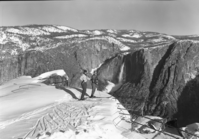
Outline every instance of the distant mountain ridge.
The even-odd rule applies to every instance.
[[[4,27],[0,27],[0,39],[1,51],[0,56],[1,54],[0,60],[6,55],[16,55],[22,51],[35,49],[37,50],[48,49],[50,44],[52,47],[56,47],[58,43],[65,43],[65,41],[79,42],[86,41],[90,40],[90,39],[94,40],[98,40],[100,39],[108,41],[114,43],[118,44],[122,50],[126,50],[130,49],[148,47],[152,46],[163,45],[172,42],[179,39],[179,40],[187,38],[191,40],[198,40],[199,36],[175,36],[158,33],[152,32],[142,32],[134,30],[109,30],[111,29],[103,30],[79,30],[71,28],[65,26],[47,25],[31,25],[27,26],[22,26]],[[10,45],[8,46],[13,48],[11,49],[6,47],[6,45]]]
[[[145,32],[141,32],[134,30],[79,30],[63,26],[47,25],[30,25],[28,26],[24,26],[4,27],[0,27],[0,31],[1,59],[6,55],[16,55],[22,51],[35,49],[36,50],[48,49],[50,44],[50,47],[55,47],[61,43],[66,43],[66,41],[71,41],[68,43],[75,42],[79,42],[91,40],[105,40],[111,43],[116,43],[120,46],[122,50],[128,50],[129,48],[133,48],[137,47],[136,44],[140,47],[146,47],[152,45],[162,45],[171,41],[175,40],[175,38],[169,35],[162,34],[156,33]],[[13,48],[6,48],[7,44],[8,46]]]

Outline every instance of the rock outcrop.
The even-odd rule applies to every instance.
[[[168,119],[177,118],[179,126],[184,126],[190,123],[195,122],[199,120],[199,114],[197,110],[196,110],[199,106],[198,102],[199,96],[197,92],[198,85],[198,76],[199,60],[198,56],[199,46],[199,42],[190,40],[178,40],[168,45],[156,47],[146,48],[141,49],[130,53],[124,56],[118,56],[109,61],[107,65],[105,64],[98,70],[99,77],[104,79],[102,81],[108,80],[116,84],[120,83],[121,81],[123,85],[116,91],[112,94],[121,101],[125,107],[129,109],[132,113],[136,113],[140,115],[151,115],[160,116]],[[124,63],[124,69],[121,74],[121,68]],[[123,79],[118,80],[119,77]],[[111,71],[115,68],[114,72]]]
[[[72,49],[68,49],[67,46],[61,46],[55,49],[51,49],[47,51],[43,52],[34,51],[30,51],[24,54],[19,58],[21,59],[19,62],[20,67],[19,71],[23,73],[20,74],[29,75],[33,77],[34,77],[44,72],[45,72],[57,69],[64,69],[67,74],[68,74],[70,81],[70,85],[73,86],[78,86],[79,84],[78,80],[82,71],[82,69],[86,69],[89,71],[94,68],[96,67],[106,59],[110,57],[115,53],[119,51],[119,49],[113,47],[108,43],[101,41],[92,41],[87,43],[75,44],[78,46],[70,46],[73,47],[77,47]],[[100,47],[98,48],[103,50],[98,51],[95,46]],[[104,49],[100,48],[104,46]]]

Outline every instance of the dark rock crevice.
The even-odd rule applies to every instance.
[[[175,115],[175,116],[178,120],[178,126],[181,127],[186,126],[188,124],[196,122],[199,122],[199,110],[198,112],[199,104],[199,75],[196,76],[196,77],[188,82],[187,83],[183,89],[183,90],[179,97],[177,101],[177,105],[178,111]]]
[[[134,83],[137,84],[141,82],[142,77],[145,65],[145,58],[143,57],[144,55],[144,50],[139,50],[137,51],[132,53],[125,56],[124,56],[125,72],[127,76],[126,77],[125,81],[128,82]]]
[[[172,52],[173,50],[174,52],[175,47],[175,43],[173,43],[173,44],[169,46],[166,53],[165,54],[158,63],[158,64],[154,70],[152,79],[149,89],[151,93],[154,87],[157,83],[162,70],[164,69],[165,64],[168,59],[168,58]]]

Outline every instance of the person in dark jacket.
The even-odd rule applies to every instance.
[[[95,70],[91,78],[92,86],[92,92],[90,98],[96,97],[94,95],[94,94],[97,88],[98,82],[97,76],[97,72]]]
[[[80,78],[81,82],[82,90],[82,94],[80,100],[84,100],[85,98],[84,97],[86,93],[87,85],[87,81],[91,79],[87,76],[87,70],[83,70],[83,73]]]

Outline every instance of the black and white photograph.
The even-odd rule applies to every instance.
[[[38,0],[36,1],[0,1],[0,139],[199,139],[199,0],[50,0],[46,1]]]

